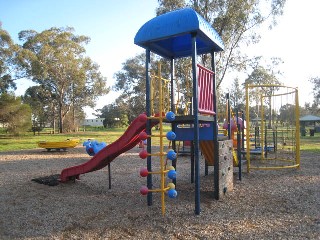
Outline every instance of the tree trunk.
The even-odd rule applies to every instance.
[[[63,103],[59,102],[59,133],[63,133],[63,124],[62,109],[62,104]]]
[[[56,127],[55,122],[55,116],[53,116],[53,134],[55,134]]]

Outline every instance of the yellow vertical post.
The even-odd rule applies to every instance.
[[[298,167],[296,168],[300,168],[300,123],[299,118],[300,114],[299,107],[299,103],[298,90],[296,87],[295,92],[295,106],[296,104],[295,111],[295,115],[296,123],[295,127],[296,129],[295,133],[296,141],[296,164],[298,164]]]
[[[162,213],[164,216],[165,212],[165,191],[164,193],[165,183],[164,161],[163,157],[164,157],[162,153],[164,152],[163,135],[163,119],[162,115],[163,109],[163,97],[161,71],[161,65],[162,64],[158,63],[158,71],[159,91],[159,117],[160,137],[160,162],[161,182],[161,199]]]
[[[263,99],[264,96],[261,93],[261,136],[260,134],[261,138],[260,142],[261,144],[261,159],[264,160],[264,114]]]
[[[248,88],[249,88],[248,84],[245,85],[246,103],[246,152],[247,166],[247,170],[248,174],[250,170],[250,126],[249,103],[249,97]]]

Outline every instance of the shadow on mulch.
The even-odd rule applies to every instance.
[[[56,174],[54,175],[48,176],[36,178],[32,179],[32,181],[42,184],[50,186],[55,186],[59,184],[60,174]]]

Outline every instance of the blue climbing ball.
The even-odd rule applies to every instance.
[[[176,171],[174,170],[170,170],[167,175],[168,175],[168,178],[172,179],[176,179]]]
[[[173,150],[169,150],[167,154],[167,158],[170,160],[175,160],[177,156],[176,152]]]
[[[175,114],[171,111],[170,111],[166,113],[166,119],[169,121],[173,121],[175,118]]]
[[[167,193],[170,198],[176,198],[177,196],[177,191],[174,189],[170,189],[170,191],[169,189]]]
[[[167,139],[170,141],[174,140],[176,138],[176,134],[172,131],[169,131],[166,135]]]

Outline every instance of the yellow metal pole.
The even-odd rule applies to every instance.
[[[250,168],[250,122],[249,105],[249,99],[248,88],[248,84],[245,85],[246,103],[246,151],[247,167],[247,171],[249,174]]]
[[[261,93],[261,133],[260,137],[261,135],[261,141],[260,139],[261,145],[261,159],[264,160],[264,112],[263,101],[263,97]]]
[[[160,136],[160,153],[164,153],[163,136],[162,138],[163,132],[163,119],[162,115],[163,107],[163,97],[161,71],[161,65],[162,64],[158,63],[158,71],[159,91],[159,118]],[[165,190],[164,192],[165,186],[165,179],[164,158],[163,154],[161,154],[160,158],[160,162],[161,182],[161,199],[162,213],[164,216],[165,212]]]
[[[297,168],[300,168],[300,123],[299,118],[300,114],[299,107],[299,101],[298,90],[296,87],[295,98],[295,103],[296,105],[295,110],[296,130],[295,134],[296,138],[296,164],[298,165]]]
[[[278,166],[268,167],[251,167],[251,169],[256,170],[277,170],[286,169],[290,169],[299,167],[298,164],[294,164],[296,165],[282,166],[280,166],[276,167]]]

